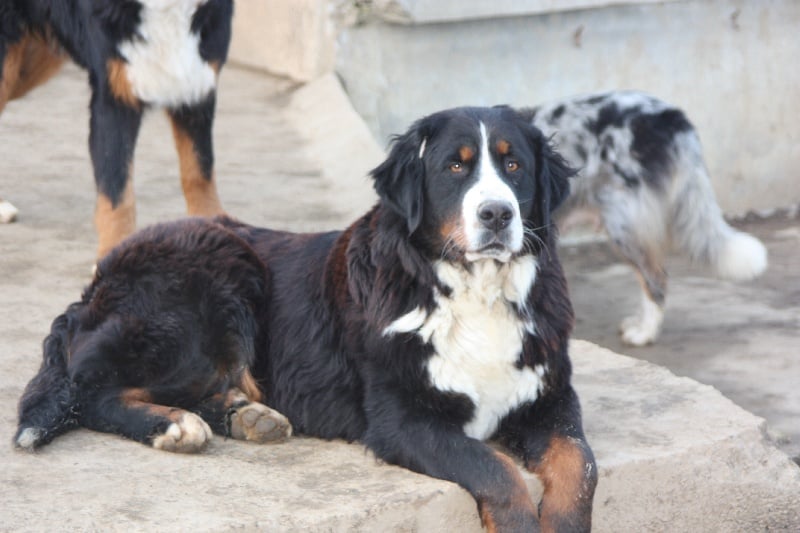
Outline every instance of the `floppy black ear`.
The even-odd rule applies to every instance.
[[[542,210],[549,214],[557,209],[569,195],[570,187],[569,179],[577,174],[577,170],[569,166],[564,158],[552,148],[549,140],[543,138],[540,153],[540,176],[539,183],[544,189]]]
[[[533,145],[533,150],[537,157],[537,168],[534,215],[538,215],[537,226],[542,228],[542,233],[547,233],[552,223],[552,213],[562,204],[569,194],[570,190],[569,178],[577,174],[577,170],[570,167],[562,156],[552,148],[550,141],[537,128],[530,126],[532,131],[529,137]]]
[[[374,182],[375,189],[382,201],[406,220],[410,235],[416,230],[422,219],[424,188],[424,177],[425,171],[422,156],[426,140],[422,133],[422,126],[417,122],[403,135],[394,138],[391,150],[386,160],[371,172]]]

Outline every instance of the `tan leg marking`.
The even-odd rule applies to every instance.
[[[0,112],[4,109],[5,105],[11,98],[16,86],[22,61],[24,46],[23,42],[12,44],[7,50],[3,61],[2,78],[0,78]]]
[[[543,531],[554,531],[566,517],[574,517],[580,520],[583,508],[588,504],[590,510],[594,487],[591,480],[596,478],[596,473],[590,470],[595,467],[587,461],[580,446],[570,438],[562,437],[554,437],[539,463],[532,468],[543,484],[544,492],[540,509],[541,513],[540,519]],[[582,524],[581,530],[590,528],[590,524]],[[568,520],[568,522],[574,524],[574,520]]]
[[[107,70],[107,80],[111,92],[117,100],[131,108],[140,109],[141,103],[134,93],[127,74],[127,64],[121,59],[118,58],[108,59],[106,66]]]
[[[178,155],[182,186],[188,213],[197,216],[212,216],[224,213],[217,192],[213,174],[209,177],[204,176],[193,141],[190,136],[171,119],[173,134]]]
[[[120,201],[115,208],[110,199],[100,192],[97,197],[95,215],[95,224],[98,235],[98,248],[97,257],[101,258],[122,240],[134,231],[136,222],[135,203],[132,174],[132,163],[129,167],[127,182]]]
[[[245,369],[242,373],[239,379],[239,388],[247,397],[250,401],[259,402],[262,400],[262,393],[255,379],[252,375],[249,369]]]
[[[0,111],[6,101],[22,96],[35,87],[43,83],[53,76],[60,68],[66,57],[51,41],[38,35],[26,34],[22,39],[8,48],[4,62],[2,83],[0,81]]]

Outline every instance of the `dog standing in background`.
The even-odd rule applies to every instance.
[[[698,133],[681,110],[643,93],[619,91],[568,99],[523,111],[532,123],[554,139],[556,147],[572,166],[582,170],[571,182],[571,195],[555,215],[563,229],[569,225],[570,216],[584,210],[600,220],[612,244],[635,269],[642,287],[642,306],[640,314],[626,318],[620,325],[622,340],[629,345],[640,346],[655,342],[663,320],[667,278],[664,264],[665,256],[671,245],[686,254],[695,262],[711,267],[719,277],[735,280],[748,280],[760,275],[767,267],[767,253],[762,243],[751,235],[735,230],[727,224],[717,203],[704,161]]]
[[[212,135],[217,77],[226,59],[230,38],[234,0],[0,0],[0,111],[9,100],[19,97],[51,77],[68,57],[87,70],[92,93],[89,146],[97,190],[95,221],[98,237],[98,258],[135,230],[135,205],[132,178],[133,155],[143,112],[150,107],[164,107],[170,119],[179,158],[181,181],[189,214],[207,216],[223,213],[214,182]],[[16,210],[7,202],[1,202],[12,220]]]

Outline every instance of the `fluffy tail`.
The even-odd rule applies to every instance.
[[[762,274],[767,266],[767,251],[763,244],[753,236],[735,229],[727,224],[717,203],[703,159],[697,135],[692,131],[680,135],[676,140],[675,147],[674,173],[675,179],[671,193],[671,231],[673,243],[694,261],[712,268],[718,277],[734,280],[749,280]]]
[[[18,412],[19,422],[17,431],[14,437],[14,445],[20,449],[33,450],[77,425],[77,405],[67,370],[68,315],[64,314],[56,318],[52,325],[51,330],[43,345],[43,362],[37,374],[28,384],[19,403]]]

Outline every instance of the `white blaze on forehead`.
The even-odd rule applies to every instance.
[[[479,206],[485,202],[498,201],[507,202],[513,209],[513,219],[508,228],[510,234],[509,245],[514,253],[522,247],[523,230],[518,201],[514,193],[505,181],[501,179],[493,163],[489,148],[489,135],[483,122],[479,123],[481,139],[479,162],[477,174],[478,178],[474,185],[465,193],[462,205],[462,216],[464,220],[465,233],[472,252],[481,246],[480,237],[485,229],[478,216]]]
[[[192,18],[197,8],[208,0],[139,0],[142,5],[141,21],[136,34],[131,40],[120,42],[118,49],[127,62],[127,76],[134,94],[144,102],[161,106],[175,107],[184,104],[200,103],[216,86],[216,74],[212,67],[199,56],[200,35],[191,31]]]

